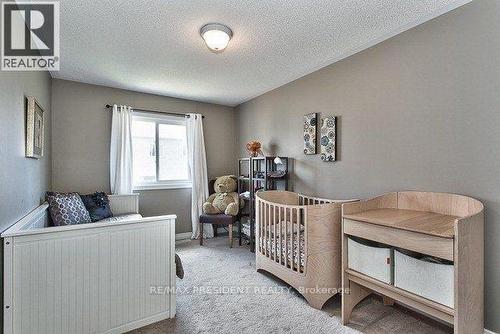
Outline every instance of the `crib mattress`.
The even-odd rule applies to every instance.
[[[268,253],[274,254],[275,247],[277,246],[276,254],[281,254],[281,261],[284,263],[287,257],[290,264],[292,260],[296,266],[298,265],[297,246],[297,238],[294,234],[293,243],[293,248],[292,245],[291,237],[285,238],[282,239],[281,246],[279,240],[275,240],[277,245],[275,245],[274,237],[270,240],[265,241],[259,238],[260,247],[266,249]],[[303,230],[300,233],[300,266],[302,270],[305,263],[305,254],[304,250],[305,244],[305,236]],[[287,248],[284,246],[288,240]]]

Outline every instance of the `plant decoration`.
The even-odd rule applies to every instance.
[[[250,140],[246,145],[246,149],[250,156],[252,157],[256,157],[260,154],[261,155],[263,155],[261,148],[262,146],[260,142],[255,140]]]

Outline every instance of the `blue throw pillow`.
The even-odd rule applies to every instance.
[[[109,200],[108,196],[103,192],[96,192],[92,194],[80,195],[80,196],[86,208],[90,215],[92,222],[96,222],[103,219],[108,218],[113,216],[113,214],[110,207]]]

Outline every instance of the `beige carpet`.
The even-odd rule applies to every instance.
[[[340,333],[402,333],[406,334],[429,333],[452,333],[453,331],[447,327],[399,307],[383,306],[378,298],[369,298],[361,303],[354,311],[351,322],[348,327],[342,326],[340,316],[340,297],[335,297],[327,303],[321,312],[308,306],[304,299],[282,282],[270,275],[255,272],[255,257],[246,246],[238,247],[236,241],[234,249],[228,249],[227,237],[219,237],[205,242],[201,248],[196,241],[184,241],[175,246],[184,264],[185,278],[177,281],[178,289],[176,318],[163,321],[131,332],[137,334],[182,333]]]

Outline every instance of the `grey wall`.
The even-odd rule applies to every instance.
[[[105,109],[104,105],[114,103],[131,105],[140,108],[182,113],[193,112],[204,114],[204,130],[209,178],[235,172],[236,167],[234,137],[234,113],[233,108],[129,91],[56,79],[53,81],[52,92],[53,116],[55,120],[53,127],[53,187],[55,191],[67,191],[90,192],[101,190],[109,192],[109,147],[111,128],[111,115],[110,110]],[[178,217],[176,228],[176,233],[191,232],[190,209],[190,189],[176,189],[174,190],[162,190],[140,191],[140,210],[143,215],[150,216],[175,213]]]
[[[0,71],[0,231],[4,231],[43,202],[45,192],[51,189],[51,79],[49,74],[45,72],[6,72]],[[44,156],[40,159],[25,158],[25,96],[34,96],[45,111],[44,125],[45,135]],[[3,241],[0,250],[0,277],[3,281]],[[3,306],[3,288],[0,288],[0,302]],[[3,332],[3,315],[0,321],[0,332]]]
[[[240,155],[245,155],[244,144],[249,139],[260,139],[268,152],[295,157],[295,190],[321,196],[337,198],[364,198],[391,191],[409,189],[467,194],[482,200],[486,206],[485,276],[486,280],[486,327],[500,333],[500,158],[498,151],[500,142],[500,1],[482,0],[474,2],[351,57],[238,106],[236,123],[240,138]],[[339,116],[339,161],[335,163],[322,163],[318,155],[308,156],[302,155],[302,115],[318,111],[322,116],[335,115]]]
[[[45,192],[51,189],[51,79],[49,74],[45,72],[2,72],[0,74],[0,231],[4,230],[39,205],[43,200]],[[44,156],[38,160],[25,157],[25,96],[34,96],[45,110],[45,137]]]

